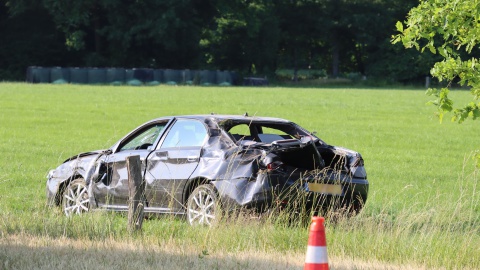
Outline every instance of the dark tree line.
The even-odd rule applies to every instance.
[[[269,75],[280,69],[308,69],[325,70],[330,77],[338,77],[350,72],[371,78],[382,78],[387,80],[405,82],[424,77],[434,61],[433,57],[402,49],[400,45],[391,45],[390,40],[395,31],[395,23],[405,18],[408,11],[417,4],[418,0],[183,0],[89,0],[75,1],[53,0],[0,0],[0,80],[23,80],[27,66],[88,66],[211,69],[235,70],[245,74]]]

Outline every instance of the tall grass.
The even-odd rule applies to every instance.
[[[259,220],[243,216],[228,220],[212,228],[189,227],[184,219],[169,216],[146,220],[141,234],[131,236],[126,229],[126,216],[117,214],[98,212],[66,219],[58,209],[50,209],[45,206],[45,174],[65,159],[80,152],[108,147],[136,126],[155,117],[165,115],[210,113],[243,114],[246,110],[251,115],[272,116],[290,119],[313,131],[328,143],[354,149],[363,154],[370,183],[370,194],[364,209],[358,216],[347,219],[327,219],[327,237],[329,256],[341,260],[386,262],[389,268],[391,264],[438,268],[480,268],[480,211],[478,175],[470,156],[471,151],[479,148],[478,139],[480,128],[476,122],[466,122],[461,125],[446,122],[440,125],[432,115],[433,108],[424,105],[428,98],[419,90],[245,88],[187,87],[132,87],[35,85],[0,83],[0,233],[5,256],[0,254],[0,267],[10,257],[10,265],[23,267],[26,259],[6,252],[12,245],[9,239],[24,235],[26,239],[38,237],[37,244],[57,243],[58,239],[88,243],[107,243],[104,247],[124,243],[143,249],[142,255],[157,254],[156,249],[163,247],[175,249],[180,257],[210,258],[217,255],[254,254],[274,254],[278,257],[289,256],[301,264],[307,243],[307,227],[301,223],[284,222],[281,215]],[[454,92],[455,99],[461,102],[468,100],[468,92]],[[237,268],[253,268],[246,261],[240,260]],[[288,262],[282,261],[277,267],[288,268]],[[153,258],[149,266],[159,262]],[[372,268],[386,266],[373,264]]]
[[[463,268],[477,269],[479,265],[480,221],[480,204],[477,187],[479,183],[478,171],[469,166],[468,171],[474,172],[467,175],[460,175],[457,183],[449,189],[445,189],[433,186],[428,192],[419,191],[414,195],[413,200],[405,200],[401,208],[392,209],[391,205],[378,206],[370,208],[352,220],[345,219],[331,226],[329,246],[334,249],[345,250],[344,246],[356,246],[356,250],[345,251],[353,257],[369,257],[384,261],[395,261],[399,264],[412,261],[421,262],[429,267],[444,267],[448,269]],[[415,198],[422,197],[422,202],[416,202]],[[465,163],[471,165],[471,160]]]

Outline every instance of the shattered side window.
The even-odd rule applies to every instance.
[[[265,127],[261,127],[261,133],[258,134],[259,137],[261,142],[267,143],[271,143],[275,141],[289,139],[290,139],[294,138],[290,135],[281,130],[275,128]]]
[[[233,137],[236,141],[245,140],[253,140],[253,138],[250,133],[250,129],[248,125],[246,124],[241,124],[234,126],[228,131]]]
[[[184,147],[201,147],[204,143],[207,136],[207,131],[204,125],[200,122],[196,120],[192,120],[180,119],[174,125],[168,133],[161,147],[161,148]]]
[[[300,136],[297,137],[295,130],[291,125],[283,125],[275,123],[244,123],[233,126],[228,131],[233,138],[238,142],[243,141],[253,141],[267,143],[271,143],[274,141],[297,138],[297,140]]]
[[[274,128],[262,126],[262,132],[260,133],[267,134],[276,134],[283,137],[291,138],[291,136],[284,131],[276,128]]]

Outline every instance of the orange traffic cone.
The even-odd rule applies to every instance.
[[[328,263],[326,243],[325,230],[324,223],[325,219],[322,217],[317,217],[313,216],[312,219],[306,256],[304,270],[320,270],[329,269]]]

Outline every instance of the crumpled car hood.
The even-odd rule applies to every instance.
[[[104,151],[108,151],[108,149],[104,149],[102,150],[97,150],[86,152],[81,153],[73,156],[65,160],[63,163],[67,163],[66,162],[81,158],[88,156],[91,156],[101,154],[106,152]]]

